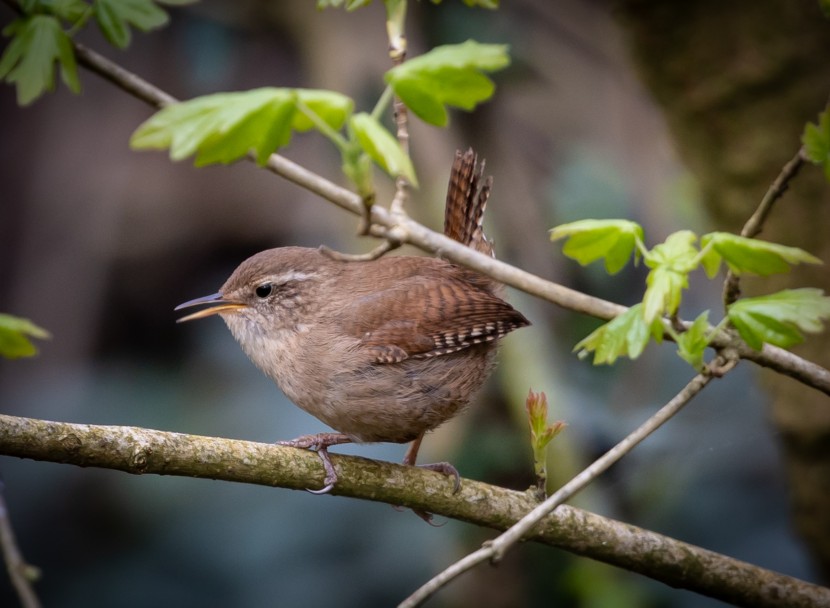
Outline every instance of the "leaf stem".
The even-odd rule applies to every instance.
[[[349,141],[329,125],[315,112],[299,99],[295,102],[298,110],[304,114],[314,124],[315,128],[332,141],[338,148],[341,154],[345,154],[349,149],[351,145]]]
[[[385,112],[393,98],[393,89],[388,84],[379,98],[371,113],[371,117],[380,123],[383,113]]]
[[[635,234],[634,238],[635,240],[635,244],[638,250],[645,260],[650,252],[650,250],[646,246],[642,240]]]
[[[65,33],[70,38],[74,37],[87,23],[94,13],[93,5],[89,5],[79,17]]]

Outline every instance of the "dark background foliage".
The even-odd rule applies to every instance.
[[[128,135],[150,114],[146,106],[90,74],[82,73],[83,95],[75,97],[62,90],[23,110],[16,107],[12,88],[0,88],[0,310],[31,318],[54,334],[37,359],[0,363],[0,406],[4,413],[68,421],[139,426],[268,442],[324,429],[292,405],[245,358],[219,320],[177,327],[174,305],[214,291],[241,260],[260,249],[292,244],[365,251],[371,244],[353,237],[357,221],[296,187],[246,164],[200,169],[127,148]],[[471,11],[459,3],[412,3],[408,29],[413,55],[446,41],[508,42],[512,48],[513,67],[497,75],[497,96],[472,115],[454,113],[449,131],[412,124],[412,153],[422,186],[413,199],[411,213],[437,229],[453,151],[473,145],[496,178],[487,221],[501,258],[573,287],[623,303],[639,300],[645,273],[631,268],[610,280],[599,268],[582,269],[563,258],[545,231],[555,224],[586,217],[626,217],[643,223],[650,244],[678,229],[736,229],[763,192],[731,185],[728,193],[746,205],[729,217],[709,218],[712,184],[685,143],[679,146],[700,182],[679,159],[663,117],[633,68],[629,48],[639,49],[639,70],[658,52],[644,41],[676,39],[692,19],[669,11],[657,25],[643,20],[649,3],[628,3],[623,13],[596,2],[524,0],[507,3],[498,13]],[[388,606],[492,534],[453,521],[438,529],[383,505],[202,480],[150,477],[6,459],[0,465],[8,505],[25,556],[44,571],[38,589],[46,606],[273,605]],[[745,363],[735,374],[711,387],[683,413],[575,500],[575,504],[811,581],[819,578],[793,525],[781,432],[770,420],[770,400],[754,369]],[[427,438],[423,460],[451,459],[465,476],[520,489],[532,483],[532,465],[522,410],[527,388],[547,391],[554,415],[570,425],[551,453],[551,483],[560,483],[627,433],[677,391],[693,374],[666,346],[651,348],[639,361],[596,370],[569,351],[596,323],[511,292],[511,299],[535,324],[507,339],[499,372],[470,412]],[[349,94],[368,110],[381,90],[380,74],[389,67],[381,5],[356,12],[317,11],[309,0],[278,2],[205,2],[174,12],[170,28],[136,37],[127,53],[113,51],[92,31],[80,39],[179,98],[269,85],[329,88]],[[439,596],[434,605],[707,606],[714,602],[545,547],[522,546],[495,569],[482,567]],[[297,137],[285,154],[313,170],[339,182],[339,157],[320,138]],[[747,140],[742,153],[772,148],[772,160],[759,166],[758,182],[768,184],[798,147],[799,127],[780,131],[772,142]],[[700,277],[681,311],[686,319],[719,306],[719,291]],[[358,446],[342,450],[392,461],[403,457],[402,446]],[[826,82],[813,84],[819,101],[794,123],[815,118],[826,94]],[[671,117],[672,130],[684,143],[705,131],[677,129],[683,117]],[[718,54],[696,78],[705,84],[717,76]],[[15,602],[9,583],[1,580],[0,605]],[[787,114],[787,99],[777,99],[773,80],[768,102]],[[780,238],[786,244],[804,246],[796,232]]]

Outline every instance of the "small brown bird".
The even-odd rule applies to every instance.
[[[414,465],[423,436],[462,410],[491,373],[498,339],[515,329],[528,325],[530,321],[500,298],[501,286],[482,274],[437,258],[392,256],[364,262],[340,261],[315,248],[283,247],[261,252],[242,262],[217,293],[181,304],[175,310],[203,304],[209,307],[181,318],[180,322],[219,314],[252,362],[275,382],[290,400],[337,431],[304,436],[280,444],[317,450],[326,471],[324,487],[314,493],[326,493],[334,487],[338,477],[327,451],[330,446],[350,442],[412,442],[403,464]],[[477,250],[492,255],[492,246],[483,233],[481,223],[493,179],[484,179],[474,151],[457,152],[448,189],[444,234]],[[454,476],[458,487],[458,472],[448,463],[421,465]]]

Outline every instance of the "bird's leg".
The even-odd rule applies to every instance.
[[[416,466],[438,472],[454,478],[454,483],[453,494],[457,493],[460,489],[461,485],[461,480],[460,475],[455,467],[448,462],[442,462],[416,465],[417,455],[424,436],[422,432],[410,445],[403,460],[403,465]]]
[[[280,445],[304,449],[310,449],[316,451],[323,465],[326,474],[324,480],[324,487],[318,490],[307,489],[308,492],[315,494],[325,494],[332,490],[338,479],[337,473],[330,459],[328,452],[328,447],[341,444],[354,442],[349,436],[341,433],[317,433],[319,434],[304,435],[291,440],[275,442]]]

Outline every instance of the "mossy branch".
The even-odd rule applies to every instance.
[[[0,454],[87,467],[92,466],[138,474],[172,475],[213,479],[295,489],[320,486],[324,473],[318,457],[312,452],[270,444],[159,431],[135,427],[76,424],[0,415]],[[739,605],[804,607],[830,604],[830,590],[573,507],[562,505],[546,518],[525,538],[633,571],[665,583]],[[452,481],[435,472],[351,456],[333,455],[332,460],[342,475],[332,493],[412,508],[494,529],[506,530],[538,505],[531,492],[522,493],[466,479],[458,493],[452,494]]]

